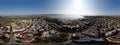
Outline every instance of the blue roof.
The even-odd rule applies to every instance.
[[[21,39],[23,37],[17,36],[16,37],[17,39]]]
[[[91,40],[93,40],[98,41],[102,39],[100,38],[91,38]]]
[[[26,34],[29,36],[33,36],[33,34]]]
[[[49,37],[55,36],[54,35],[49,33],[48,36]]]

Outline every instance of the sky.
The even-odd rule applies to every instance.
[[[97,11],[104,15],[120,15],[119,11],[120,13],[120,0],[94,0],[93,3],[94,1],[94,6],[93,4],[94,8],[96,8]]]
[[[0,0],[0,14],[9,14],[7,15],[12,14],[45,14],[49,13],[47,14],[52,13],[60,13],[62,9],[63,10],[68,9],[66,8],[70,6],[68,5],[71,4],[66,2],[72,2],[68,0]]]
[[[119,16],[120,12],[119,14],[120,10],[120,0],[0,0],[0,15],[21,15],[36,14],[76,14],[76,16],[81,15],[111,15],[118,14]]]

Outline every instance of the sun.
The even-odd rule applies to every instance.
[[[75,18],[83,18],[85,16],[81,15],[81,10],[84,10],[82,8],[83,4],[82,6],[82,0],[73,0],[73,1],[70,8],[69,7],[68,14],[69,14],[73,16]]]
[[[67,14],[69,14],[73,16],[74,17],[79,18],[83,18],[85,16],[90,16],[96,13],[94,12],[96,11],[92,11],[90,10],[91,6],[87,4],[89,4],[89,2],[87,2],[84,0],[72,0],[72,3],[70,7],[69,6],[69,10],[67,10]]]

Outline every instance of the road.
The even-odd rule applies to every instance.
[[[71,36],[72,38],[72,33],[68,33],[68,40],[65,42],[61,44],[67,44],[72,43]]]
[[[17,43],[14,38],[13,33],[12,26],[9,27],[11,27],[10,30],[10,42],[9,40],[8,44],[17,44]]]

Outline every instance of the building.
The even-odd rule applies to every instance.
[[[84,42],[91,41],[91,38],[80,33],[76,33],[78,34],[73,34],[72,39],[72,41],[79,42]]]

